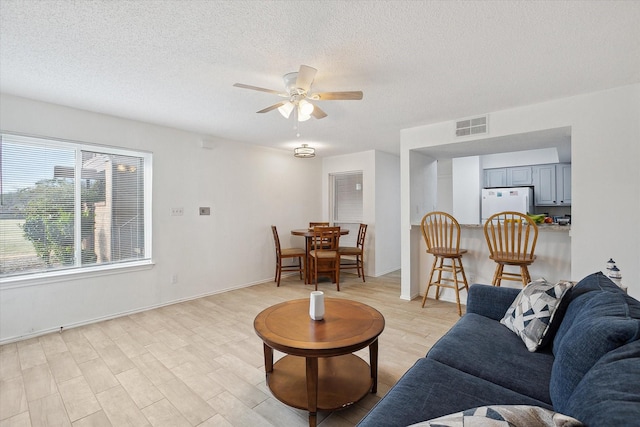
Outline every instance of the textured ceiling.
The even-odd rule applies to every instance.
[[[640,2],[636,1],[250,1],[132,1],[0,0],[0,88],[1,92],[187,130],[215,137],[290,150],[304,141],[318,148],[319,157],[374,149],[399,154],[400,129],[449,120],[640,82]],[[276,95],[232,87],[237,82],[279,90],[283,89],[282,74],[297,70],[302,63],[319,69],[313,87],[317,91],[363,90],[363,101],[319,101],[328,118],[300,123],[300,137],[296,137],[293,120],[287,121],[275,111],[261,115],[255,112],[280,100]]]

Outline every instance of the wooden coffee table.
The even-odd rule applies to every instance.
[[[255,331],[263,341],[266,378],[266,383],[275,397],[289,406],[309,411],[309,426],[316,426],[317,411],[331,411],[348,407],[363,398],[368,392],[377,393],[378,337],[382,332],[385,324],[382,314],[370,306],[354,301],[326,297],[324,319],[320,321],[311,320],[309,314],[309,299],[292,300],[269,307],[257,315],[254,322]],[[352,353],[369,345],[370,364]],[[273,349],[288,354],[274,364],[273,359]]]

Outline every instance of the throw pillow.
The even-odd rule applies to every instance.
[[[467,426],[508,427],[516,426],[539,427],[575,427],[584,426],[581,422],[571,417],[546,409],[540,407],[524,405],[492,405],[466,410],[461,412],[414,424],[409,427],[462,427]]]
[[[543,339],[549,330],[555,314],[564,295],[574,285],[570,281],[561,281],[555,284],[548,283],[545,279],[541,278],[530,283],[522,290],[500,321],[504,325],[519,336],[523,341],[529,351],[534,352],[541,346]]]

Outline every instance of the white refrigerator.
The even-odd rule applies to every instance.
[[[504,211],[513,211],[520,212],[524,214],[530,213],[534,213],[534,202],[533,187],[507,187],[505,188],[486,188],[482,190],[482,203],[481,207],[482,213],[482,221],[483,223],[493,214]]]

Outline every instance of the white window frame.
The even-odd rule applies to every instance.
[[[138,157],[144,160],[144,238],[145,258],[135,260],[84,266],[77,264],[74,268],[63,269],[44,272],[27,273],[0,277],[0,289],[8,289],[16,287],[30,286],[63,281],[73,278],[77,279],[151,268],[154,264],[152,256],[152,196],[153,156],[151,152],[146,151],[125,149],[116,147],[77,141],[65,140],[51,137],[33,136],[8,132],[0,131],[3,136],[9,137],[12,141],[27,145],[45,145],[75,150],[77,154],[81,151],[90,151],[108,154]],[[81,224],[80,203],[75,203],[74,207],[76,211],[74,217],[75,223],[74,248],[77,252],[81,250],[81,237],[80,228]],[[80,179],[75,179],[75,194],[76,200],[80,200]],[[82,169],[81,156],[76,155],[75,171]],[[79,264],[81,257],[76,255]]]
[[[359,227],[359,224],[363,222],[364,206],[361,206],[363,210],[360,217],[344,218],[336,218],[336,196],[336,179],[340,177],[351,176],[360,176],[364,182],[364,174],[362,170],[333,173],[329,173],[329,220],[332,225],[348,225],[347,227],[350,231],[349,235],[341,237],[341,247],[347,245],[356,246],[357,235]],[[363,191],[362,187],[357,191]],[[342,240],[346,243],[343,245]],[[362,202],[364,203],[364,198]]]

